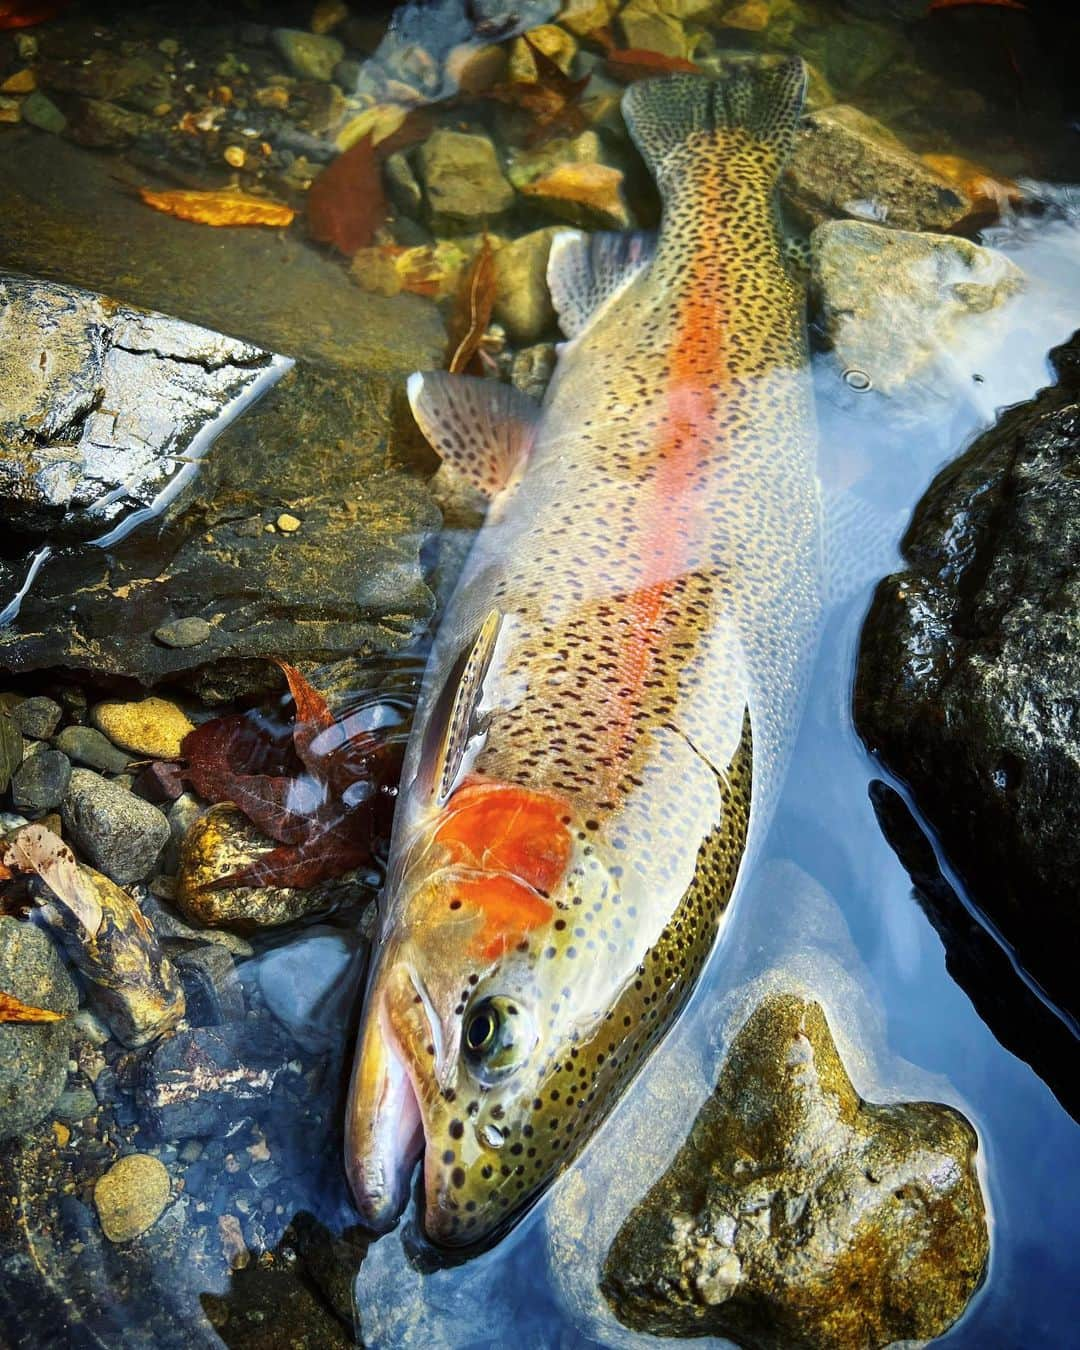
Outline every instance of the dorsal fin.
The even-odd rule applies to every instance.
[[[526,458],[532,443],[539,414],[539,405],[517,389],[500,381],[440,372],[416,372],[408,379],[407,390],[414,418],[435,452],[490,499],[506,487]]]
[[[652,260],[656,244],[655,235],[643,231],[624,233],[601,232],[590,235],[580,231],[564,231],[555,236],[550,250],[547,274],[549,288],[562,330],[567,338],[573,338],[584,330],[598,311]]]
[[[494,655],[502,616],[499,611],[493,610],[488,613],[473,643],[465,647],[451,669],[429,717],[427,737],[428,741],[423,760],[430,763],[430,790],[436,803],[441,806],[453,791],[463,773],[470,743],[484,728],[478,709],[482,697],[484,680]]]

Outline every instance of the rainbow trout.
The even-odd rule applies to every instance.
[[[408,388],[415,417],[436,450],[492,498],[490,508],[433,647],[405,765],[376,964],[370,979],[350,1094],[346,1167],[365,1223],[385,1230],[405,1207],[412,1168],[423,1154],[424,1226],[429,1239],[452,1248],[490,1241],[523,1212],[583,1147],[682,1008],[710,953],[745,859],[767,824],[796,722],[819,610],[819,509],[802,297],[783,265],[773,196],[802,108],[805,68],[796,60],[773,68],[743,67],[720,81],[680,74],[629,88],[623,113],[664,200],[659,237],[561,234],[552,247],[548,280],[567,339],[542,407],[499,382],[435,373],[413,375]]]

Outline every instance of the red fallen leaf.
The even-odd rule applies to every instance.
[[[645,49],[629,48],[609,51],[605,59],[607,70],[612,77],[623,83],[628,83],[667,73],[701,73],[701,67],[686,59]]]
[[[69,6],[71,0],[55,0],[51,3],[37,3],[16,1],[5,3],[0,0],[0,30],[18,29],[37,25],[59,15]]]
[[[462,287],[448,326],[448,333],[452,354],[448,368],[450,373],[466,373],[473,363],[490,320],[496,296],[496,276],[494,254],[486,233],[472,265],[463,280]]]
[[[335,719],[324,697],[290,664],[278,660],[293,696],[295,715],[288,745],[269,723],[259,723],[247,715],[231,715],[202,724],[187,735],[181,749],[189,764],[184,776],[211,802],[230,801],[279,846],[234,872],[205,885],[207,890],[268,884],[306,888],[372,861],[372,839],[387,834],[393,801],[381,788],[397,778],[401,750],[361,727],[358,714]],[[272,772],[249,772],[254,767]]]
[[[974,6],[989,6],[1024,11],[1027,7],[1018,0],[929,0],[928,13],[942,10]]]
[[[382,184],[380,160],[375,151],[370,133],[330,163],[313,182],[308,194],[307,215],[309,234],[318,242],[330,245],[350,258],[359,248],[371,246],[378,228],[385,218],[387,206]]]

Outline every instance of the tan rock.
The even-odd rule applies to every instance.
[[[159,697],[149,697],[137,702],[108,701],[95,705],[90,714],[95,726],[115,744],[128,751],[153,759],[173,759],[181,757],[181,744],[185,736],[194,729],[193,724],[175,703]]]
[[[619,8],[619,0],[569,0],[559,15],[560,24],[578,37],[583,37],[599,29],[610,25]]]
[[[632,223],[622,192],[623,174],[619,169],[599,164],[564,164],[521,188],[523,195],[529,196],[548,214],[585,228],[627,229]]]
[[[619,16],[618,22],[624,44],[628,48],[647,50],[685,59],[690,57],[692,44],[678,18],[660,9],[654,0],[631,0]]]
[[[121,1158],[97,1180],[94,1190],[94,1201],[102,1229],[107,1239],[114,1243],[128,1242],[145,1232],[156,1222],[168,1202],[170,1194],[170,1179],[167,1170],[159,1160],[149,1155],[136,1153]]]
[[[750,32],[760,32],[767,28],[770,20],[770,7],[769,0],[744,0],[734,8],[724,13],[721,20],[722,26]]]
[[[522,345],[533,343],[553,326],[555,315],[546,278],[547,261],[553,239],[561,227],[555,226],[531,232],[503,246],[496,255],[496,298],[494,310],[494,318],[504,326],[513,343]]]

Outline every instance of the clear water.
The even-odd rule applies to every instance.
[[[981,1173],[992,1219],[991,1263],[984,1287],[941,1343],[974,1348],[1076,1345],[1080,1302],[1073,1255],[1080,1202],[1080,1130],[1036,1072],[1001,1045],[946,969],[942,943],[912,896],[910,880],[882,834],[867,792],[881,773],[853,731],[850,690],[860,626],[875,583],[899,561],[896,544],[924,487],[1003,407],[1030,396],[1050,378],[1046,352],[1073,332],[1080,318],[1080,213],[1049,190],[1056,203],[1040,217],[1006,222],[982,237],[1012,257],[1029,279],[1024,292],[978,327],[970,348],[953,347],[939,382],[894,399],[852,389],[827,353],[814,358],[824,484],[856,495],[873,527],[837,528],[831,552],[845,560],[845,592],[830,608],[796,752],[756,877],[740,898],[718,950],[687,1011],[581,1160],[496,1248],[464,1264],[440,1268],[416,1244],[414,1213],[367,1251],[354,1285],[359,1328],[370,1346],[528,1347],[649,1344],[617,1324],[596,1290],[596,1271],[621,1220],[672,1157],[716,1077],[730,1026],[753,993],[769,987],[803,988],[822,1000],[858,1090],[872,1100],[927,1098],[957,1105],[979,1130]],[[308,1103],[293,1119],[278,1116],[265,1130],[284,1181],[269,1183],[263,1249],[248,1233],[252,1264],[231,1275],[219,1252],[214,1167],[188,1188],[189,1206],[173,1230],[149,1243],[144,1264],[71,1233],[65,1165],[30,1147],[13,1154],[18,1221],[0,1232],[9,1293],[0,1310],[12,1345],[263,1345],[348,1343],[343,1324],[327,1317],[327,1292],[306,1274],[301,1282],[325,1320],[304,1322],[308,1307],[288,1283],[285,1298],[271,1289],[273,1271],[293,1268],[287,1229],[297,1204],[362,1253],[339,1165],[343,1081],[354,1018],[336,1028],[332,1048],[302,1054]],[[940,33],[888,16],[889,6],[807,4],[785,40],[817,63],[835,55],[837,95],[882,118],[918,150],[968,154],[1000,173],[1068,181],[1067,138],[1039,100],[1039,60],[1011,17],[969,13]],[[228,296],[201,294],[197,275],[186,279],[195,318],[240,335],[265,324],[265,278],[252,257]],[[846,89],[840,56],[865,30],[867,10],[896,43],[889,69]],[[123,263],[88,253],[85,273],[74,254],[51,269],[63,279],[123,292]],[[949,85],[950,61],[960,61],[957,85],[983,95],[980,108],[956,99],[935,109],[912,95],[912,80]],[[238,966],[249,997],[258,1002],[257,960],[306,935],[302,928],[256,939],[257,957]],[[288,240],[284,257],[324,290],[328,265],[317,274],[309,246]],[[42,182],[71,148],[41,135]],[[71,228],[93,236],[99,204],[87,199]],[[269,6],[255,18],[303,26],[307,14]],[[394,303],[368,309],[393,347]],[[413,687],[422,647],[392,679],[402,691]],[[345,909],[328,920],[340,933],[356,929],[359,913]],[[160,34],[183,30],[185,16],[162,9]],[[341,274],[342,295],[352,310],[366,301]],[[219,1150],[237,1153],[252,1136],[242,1130]],[[332,342],[333,314],[311,348]],[[450,41],[431,24],[429,49]],[[398,695],[386,700],[387,718],[401,714]],[[370,690],[356,689],[355,702],[371,704]],[[1002,96],[1003,69],[1016,88]],[[291,355],[306,355],[299,331]]]

